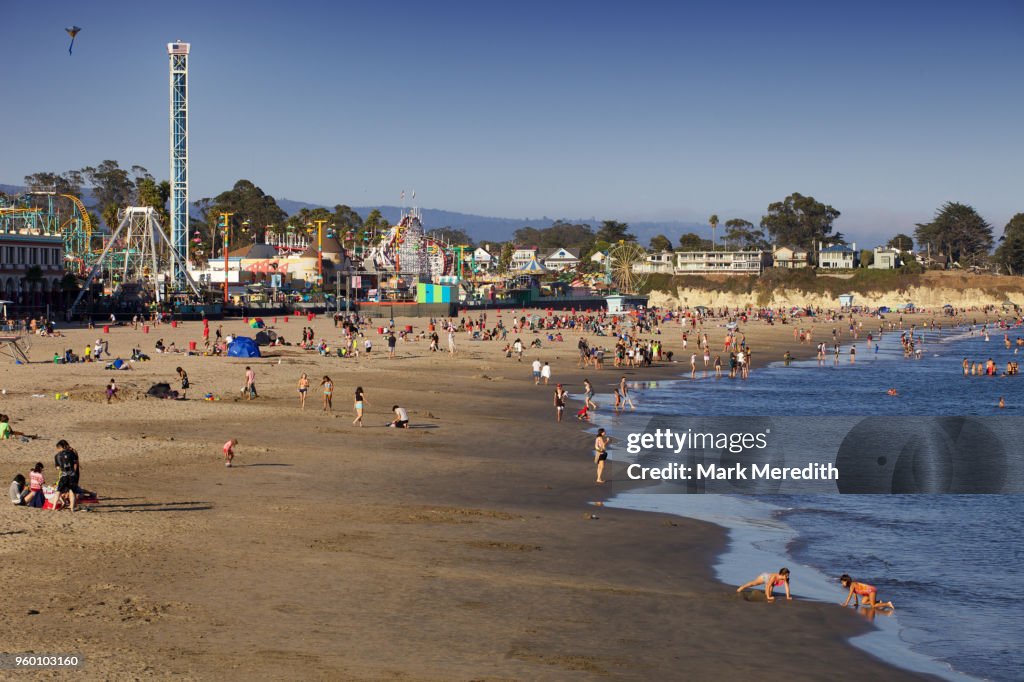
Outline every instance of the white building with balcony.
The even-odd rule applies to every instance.
[[[700,274],[759,275],[767,264],[770,257],[767,252],[759,250],[749,250],[745,251],[675,251],[675,275]]]

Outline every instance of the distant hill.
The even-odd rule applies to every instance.
[[[441,209],[421,209],[426,230],[444,227],[464,230],[478,243],[492,241],[508,241],[517,229],[528,226],[540,229],[550,227],[555,220],[549,217],[533,218],[507,218],[483,216],[449,211]],[[710,237],[707,226],[692,222],[671,221],[667,222],[640,222],[630,223],[631,231],[642,245],[647,246],[651,238],[663,233],[675,242],[682,233],[694,231],[706,237]],[[374,209],[379,210],[384,218],[393,224],[399,220],[403,208],[396,206],[384,205],[380,206],[352,207],[363,218]],[[278,198],[277,204],[291,216],[303,208],[312,209],[320,207],[331,208],[323,205]],[[601,221],[593,218],[562,218],[573,223],[590,224],[596,231]]]
[[[511,239],[515,231],[526,226],[542,229],[551,226],[555,219],[546,217],[536,218],[507,218],[467,214],[439,209],[421,209],[426,229],[449,227],[466,231],[477,243],[504,241]],[[651,238],[658,234],[664,234],[675,243],[684,232],[696,232],[705,237],[710,237],[707,226],[690,222],[673,221],[669,222],[640,222],[630,223],[631,231],[643,246],[647,246]],[[383,205],[375,206],[351,207],[361,216],[365,217],[375,208],[392,224],[400,219],[402,208],[398,206]],[[286,199],[277,199],[278,205],[289,215],[293,215],[303,208],[311,209],[322,207],[330,209],[334,204],[327,205]],[[19,185],[0,184],[0,193],[17,194],[26,191],[27,187]],[[601,220],[594,218],[563,218],[569,222],[589,224],[596,230]],[[94,202],[92,194],[87,188],[83,193],[82,200],[88,207]],[[192,216],[198,215],[193,207]]]

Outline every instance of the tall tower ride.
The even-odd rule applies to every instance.
[[[170,63],[170,199],[171,243],[182,260],[172,253],[172,272],[176,285],[183,286],[185,282],[189,251],[188,151],[188,94],[187,90],[189,43],[177,41],[167,45]]]

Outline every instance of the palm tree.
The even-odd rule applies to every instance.
[[[713,251],[716,247],[715,232],[719,223],[719,219],[717,214],[712,214],[709,219],[710,224],[712,229],[712,241]]]

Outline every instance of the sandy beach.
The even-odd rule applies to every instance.
[[[101,501],[85,514],[5,507],[0,534],[3,651],[82,654],[90,680],[158,677],[364,680],[707,679],[918,679],[870,658],[844,641],[869,626],[850,611],[814,602],[747,603],[712,578],[711,561],[725,543],[724,530],[697,521],[592,506],[608,492],[595,485],[589,437],[571,415],[555,424],[551,386],[534,386],[529,362],[538,356],[576,398],[587,376],[601,393],[625,374],[631,381],[687,374],[693,342],[684,354],[675,325],[660,337],[677,361],[643,369],[578,371],[575,333],[516,359],[504,358],[501,341],[475,342],[460,333],[458,354],[431,353],[425,340],[400,342],[396,359],[387,359],[384,338],[373,334],[374,352],[347,360],[289,346],[268,348],[259,360],[153,353],[154,341],[202,344],[202,324],[193,320],[177,327],[64,329],[64,337],[31,339],[31,365],[2,365],[0,411],[10,414],[14,428],[40,438],[0,443],[5,483],[40,460],[52,483],[54,442],[66,438],[81,455],[83,487],[99,492]],[[794,342],[792,326],[756,323],[744,327],[756,365],[793,355],[813,356],[815,345]],[[129,371],[105,371],[100,363],[54,365],[50,358],[70,347],[79,353],[98,337],[108,341],[112,357],[127,358],[136,345],[153,358]],[[186,369],[192,384],[186,401],[162,401],[142,396],[158,380],[177,386],[175,367]],[[293,342],[306,325],[333,344],[341,337],[330,319],[274,323]],[[365,428],[353,427],[352,394],[357,385],[366,389]],[[336,383],[333,414],[321,412],[320,378],[327,373]],[[260,397],[252,402],[239,398],[246,364],[254,368]],[[412,429],[386,429],[393,403],[408,408]],[[304,411],[299,410],[295,383],[304,371],[314,385]],[[229,438],[239,438],[234,468],[224,468],[220,447]],[[240,319],[209,323],[227,333],[253,333]],[[122,399],[107,405],[103,389],[115,376]],[[816,340],[830,341],[832,323],[811,323]],[[708,331],[714,349],[726,332],[718,323]],[[395,321],[422,330],[423,319]]]

